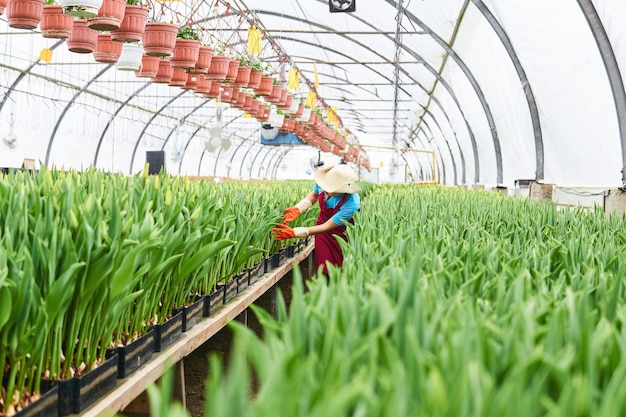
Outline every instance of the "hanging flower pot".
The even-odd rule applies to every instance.
[[[98,12],[97,16],[88,19],[88,26],[92,29],[100,31],[111,31],[119,29],[120,26],[125,14],[126,0],[103,0],[102,4]]]
[[[261,81],[262,75],[262,71],[257,69],[251,68],[250,75],[248,83],[248,88],[255,88],[253,89],[259,88]]]
[[[244,94],[245,99],[243,103],[242,108],[243,110],[249,113],[251,112],[254,100],[254,97],[246,94],[245,96]]]
[[[206,94],[210,93],[211,85],[212,87],[212,81],[208,80],[207,80],[202,76],[198,76],[197,79],[197,87],[195,88],[195,92],[199,94]]]
[[[198,78],[200,77],[196,74],[185,73],[187,74],[187,80],[185,84],[185,85],[181,87],[185,90],[195,90],[198,86]]]
[[[243,66],[239,66],[236,78],[233,84],[236,87],[244,88],[248,88],[249,84],[251,69],[250,67]]]
[[[44,38],[51,38],[64,39],[69,37],[74,21],[73,17],[63,13],[63,8],[59,5],[44,5],[42,15],[39,26],[40,29]]]
[[[281,95],[281,100],[277,105],[278,108],[284,110],[289,110],[293,101],[293,97],[292,94],[288,93],[288,90],[284,89],[283,92],[284,100]]]
[[[97,37],[96,47],[93,53],[95,61],[103,63],[117,63],[122,51],[122,44],[118,42],[112,41],[110,34],[99,34]]]
[[[33,29],[37,27],[41,19],[43,11],[44,0],[9,0],[6,9],[6,14],[8,25],[11,27],[21,29]]]
[[[228,73],[230,58],[220,55],[214,55],[211,59],[211,63],[206,75],[205,74],[205,79],[221,81],[225,80]]]
[[[199,74],[205,74],[208,72],[213,54],[213,50],[210,47],[202,46],[199,49],[198,58],[194,67],[190,67],[187,71],[190,73]]]
[[[308,122],[311,116],[311,109],[305,106],[303,107],[301,115],[296,119],[299,121],[304,123]]]
[[[225,80],[225,82],[229,83],[233,83],[236,80],[239,68],[239,60],[235,59],[230,59],[229,63],[228,70]]]
[[[142,57],[142,62],[140,68],[134,73],[138,77],[152,78],[156,76],[159,68],[159,64],[160,60],[159,57],[153,56],[149,56],[145,54],[145,47],[144,49],[144,53]]]
[[[222,87],[220,83],[216,81],[213,81],[207,80],[211,82],[211,86],[210,87],[209,92],[204,94],[206,98],[218,98],[220,91],[221,87]]]
[[[141,65],[142,61],[143,51],[143,47],[140,45],[132,43],[124,43],[122,46],[122,51],[120,56],[117,62],[116,69],[126,71],[134,71],[138,70]]]
[[[243,108],[245,104],[246,97],[247,97],[245,93],[239,92],[237,96],[237,98],[235,102],[233,102],[233,106],[239,109],[243,109]],[[239,91],[236,87],[235,90]]]
[[[173,69],[169,61],[161,59],[159,62],[158,70],[156,76],[152,78],[152,82],[159,83],[163,83],[168,84],[171,80],[173,76]]]
[[[74,19],[73,25],[70,36],[67,41],[68,50],[75,53],[92,53],[95,49],[98,36],[98,32],[92,29],[87,26],[87,21],[82,19]]]
[[[258,88],[255,88],[255,94],[257,95],[264,96],[270,96],[273,90],[273,85],[274,80],[273,77],[267,76],[262,76],[261,79],[260,84]]]
[[[273,126],[273,127],[280,128],[283,124],[285,117],[285,116],[280,114],[275,110],[271,110],[270,113],[267,123]]]
[[[118,29],[111,32],[112,39],[119,42],[130,43],[141,42],[145,29],[149,9],[146,8],[140,5],[126,4],[124,17]]]
[[[184,68],[179,67],[177,68],[173,68],[173,75],[168,85],[172,86],[176,86],[183,87],[185,86],[187,82],[187,78],[188,74],[185,72]]]
[[[222,86],[221,92],[220,95],[220,101],[226,103],[231,103],[233,100],[233,96],[234,88],[231,86]]]
[[[59,2],[63,8],[63,12],[68,15],[78,18],[88,18],[96,16],[102,4],[103,0],[59,0]]]
[[[200,41],[193,39],[176,39],[172,57],[169,59],[173,68],[190,68],[195,67],[199,54],[201,44]]]
[[[162,57],[171,57],[176,41],[176,37],[178,30],[178,26],[174,24],[155,22],[148,22],[146,24],[142,42],[144,46],[144,50],[147,55]]]
[[[288,111],[291,116],[295,119],[298,119],[302,114],[304,110],[304,104],[301,103],[297,100],[292,100],[291,106],[290,107]]]
[[[274,84],[272,87],[272,91],[270,95],[269,95],[265,98],[267,102],[273,103],[277,103],[281,100],[283,89],[281,85],[279,84]]]

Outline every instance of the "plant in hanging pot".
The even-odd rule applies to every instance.
[[[241,88],[248,88],[249,84],[251,71],[252,69],[250,60],[247,56],[243,55],[239,55],[237,58],[238,62],[238,68],[237,75],[234,81],[233,86]]]
[[[160,60],[158,56],[150,56],[145,53],[145,46],[144,49],[144,53],[142,57],[141,67],[135,72],[135,76],[143,78],[151,78],[156,76],[159,68],[159,64]]]
[[[163,56],[168,57],[172,55],[175,46],[178,29],[177,24],[155,21],[148,21],[146,24],[143,39],[144,50],[146,55],[159,57]]]
[[[65,39],[69,37],[70,35],[74,20],[72,16],[63,13],[63,7],[55,3],[55,0],[46,0],[46,3],[44,4],[42,16],[39,24],[39,28],[44,38],[50,38]]]
[[[183,26],[178,30],[174,49],[170,61],[173,68],[194,68],[198,59],[201,44],[198,32],[189,26]]]
[[[256,89],[260,86],[263,73],[262,65],[260,61],[251,61],[250,64],[251,72],[250,70],[250,75],[248,83],[248,88],[252,88]]]
[[[112,41],[110,34],[106,33],[98,34],[95,50],[93,52],[94,58],[96,62],[107,63],[116,63],[120,57],[122,50],[123,45],[119,42]]]
[[[152,78],[152,82],[156,83],[167,84],[170,82],[173,76],[173,69],[170,62],[168,58],[164,58],[162,57],[159,62],[157,74]]]
[[[213,53],[210,66],[205,76],[206,79],[211,80],[220,81],[224,81],[228,73],[230,58],[225,55],[225,48],[226,48],[224,44],[218,44]]]
[[[203,76],[208,73],[210,67],[213,54],[213,50],[210,46],[200,45],[199,51],[198,58],[194,67],[187,68],[188,73],[196,74],[200,74]]]
[[[87,20],[83,19],[74,19],[73,26],[70,35],[67,41],[68,50],[75,53],[90,53],[94,51],[96,46],[98,36],[98,32],[88,27]]]
[[[124,17],[118,30],[111,31],[112,39],[119,42],[132,43],[141,42],[145,31],[145,28],[149,11],[149,7],[140,0],[126,0],[125,12]]]
[[[100,31],[111,31],[119,29],[120,26],[125,14],[126,0],[103,0],[102,4],[96,16],[88,19],[88,26],[92,29]]]
[[[9,0],[6,9],[6,14],[8,25],[11,27],[21,29],[33,29],[37,27],[40,21],[43,12],[44,0]]]

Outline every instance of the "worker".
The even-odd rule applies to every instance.
[[[358,176],[350,167],[344,164],[320,168],[314,175],[315,182],[314,189],[307,196],[294,206],[285,209],[284,224],[280,224],[273,230],[276,234],[276,240],[282,240],[292,238],[302,238],[311,235],[315,235],[315,248],[316,270],[322,269],[323,274],[328,275],[327,263],[338,266],[343,264],[343,254],[337,237],[347,240],[345,233],[347,223],[353,223],[353,216],[360,206],[360,198],[358,193],[362,190],[355,182]],[[312,206],[317,201],[321,210],[315,226],[292,228],[286,225]]]

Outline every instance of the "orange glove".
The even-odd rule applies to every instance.
[[[292,228],[284,224],[278,224],[277,228],[272,229],[272,233],[276,235],[275,240],[279,241],[294,238],[301,238],[309,236],[309,232],[308,228],[304,227],[300,227]]]
[[[290,222],[296,219],[301,213],[301,211],[296,207],[290,207],[285,209],[284,222],[285,224]]]

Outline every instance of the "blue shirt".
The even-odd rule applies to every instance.
[[[352,193],[354,194],[349,194],[346,200],[335,215],[333,215],[332,220],[338,225],[342,225],[351,219],[355,211],[359,210],[360,204],[360,197],[358,193]],[[330,197],[325,203],[328,208],[335,208],[342,198],[343,194]],[[324,191],[315,182],[314,188],[314,192],[319,195]]]

